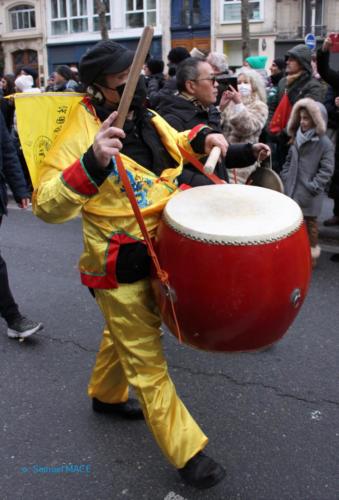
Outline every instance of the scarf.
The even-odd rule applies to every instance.
[[[315,128],[312,128],[304,132],[302,132],[300,126],[297,131],[296,138],[296,142],[298,149],[305,143],[311,140],[316,135],[316,131]]]

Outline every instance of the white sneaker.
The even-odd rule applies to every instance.
[[[43,324],[40,322],[36,322],[29,319],[23,316],[19,316],[12,321],[8,325],[8,329],[7,334],[9,338],[26,338],[30,336],[43,328]]]

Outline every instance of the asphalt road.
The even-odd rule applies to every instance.
[[[48,225],[34,218],[30,212],[11,210],[1,229],[1,251],[7,260],[12,288],[23,313],[44,322],[45,328],[41,334],[24,342],[8,339],[4,322],[0,320],[1,383],[1,443],[0,500],[77,500],[138,499],[175,500],[334,500],[339,498],[338,440],[339,436],[338,331],[339,264],[329,261],[329,253],[323,253],[313,277],[309,295],[297,319],[283,339],[271,349],[262,353],[230,355],[211,354],[180,346],[169,333],[163,339],[171,374],[181,397],[209,437],[208,453],[224,465],[228,473],[226,480],[212,490],[198,492],[182,484],[176,472],[164,459],[143,422],[128,423],[111,417],[93,414],[86,392],[87,384],[100,340],[103,321],[93,299],[79,281],[77,262],[81,247],[81,222],[76,220],[61,226]]]

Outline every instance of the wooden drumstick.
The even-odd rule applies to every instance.
[[[204,171],[209,174],[213,174],[214,171],[221,154],[221,150],[218,146],[214,146],[211,151],[205,163],[204,167]]]
[[[147,55],[149,51],[153,35],[154,29],[147,25],[144,29],[136,50],[126,84],[118,108],[118,115],[114,125],[115,127],[122,128],[129,110],[130,104],[134,95],[138,80]]]

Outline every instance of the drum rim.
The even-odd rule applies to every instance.
[[[195,241],[214,245],[233,246],[254,246],[267,244],[276,242],[284,239],[290,236],[299,231],[303,224],[303,217],[298,225],[298,226],[283,234],[257,240],[253,239],[243,240],[226,240],[220,239],[206,238],[202,236],[195,235],[185,232],[171,222],[169,218],[164,213],[163,218],[166,223],[166,225],[179,234],[191,240]]]
[[[214,245],[237,246],[261,245],[276,242],[288,237],[300,230],[304,221],[302,212],[299,206],[290,198],[280,193],[270,190],[271,194],[273,192],[278,196],[283,196],[293,203],[298,210],[298,217],[296,216],[294,221],[289,223],[285,228],[279,229],[273,234],[245,235],[236,234],[224,235],[205,234],[197,229],[188,228],[176,220],[168,212],[168,208],[177,198],[173,197],[163,211],[162,218],[167,226],[177,233],[191,240]],[[233,190],[235,187],[240,188],[263,190],[268,191],[267,189],[255,186],[233,185],[226,185],[203,186],[192,188],[196,191],[208,188],[225,189],[231,188]],[[188,190],[181,193],[184,197],[186,193],[192,192],[192,190]]]

